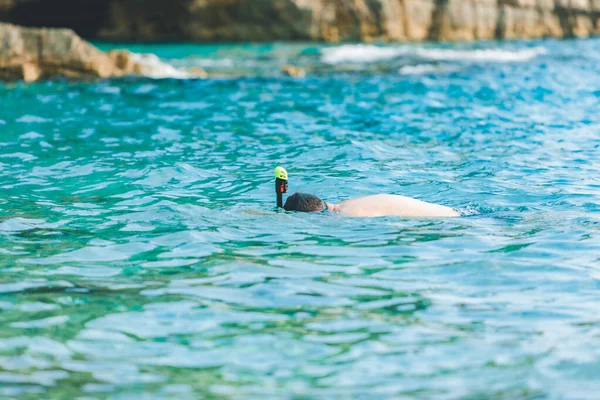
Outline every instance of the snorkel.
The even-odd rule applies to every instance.
[[[277,198],[277,208],[283,208],[283,193],[287,193],[288,189],[288,174],[286,170],[282,167],[278,166],[275,170],[275,187]]]

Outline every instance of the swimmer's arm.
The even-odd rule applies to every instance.
[[[394,216],[413,217],[457,217],[461,215],[455,210],[449,207],[434,204],[403,196],[382,194],[364,197],[345,201],[333,206],[334,211],[347,216],[364,217]]]

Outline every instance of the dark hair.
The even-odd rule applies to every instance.
[[[315,212],[319,212],[323,211],[324,205],[323,201],[317,197],[309,194],[303,193],[295,193],[288,197],[284,207],[285,211]]]

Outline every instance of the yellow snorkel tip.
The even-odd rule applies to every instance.
[[[277,197],[277,205],[279,208],[283,208],[283,194],[288,192],[288,173],[283,167],[279,166],[275,168],[275,190]]]
[[[288,174],[286,170],[283,167],[279,166],[275,168],[275,178],[284,180],[288,180]]]

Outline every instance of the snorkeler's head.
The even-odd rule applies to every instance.
[[[309,194],[303,193],[295,193],[288,197],[284,207],[286,211],[313,212],[319,212],[323,211],[325,203],[317,197]]]

